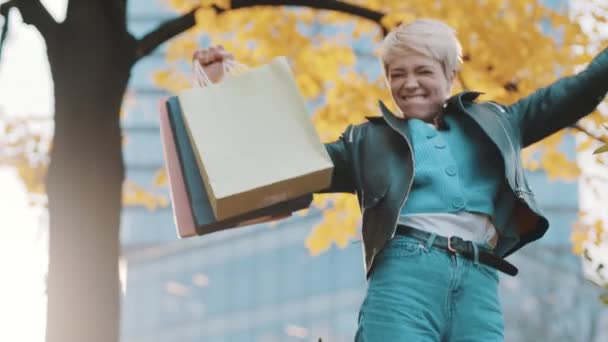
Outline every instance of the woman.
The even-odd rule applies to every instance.
[[[387,82],[399,112],[393,114],[380,102],[381,117],[369,117],[366,123],[348,127],[338,141],[326,145],[335,167],[331,186],[327,191],[356,193],[363,213],[362,233],[369,287],[359,314],[357,341],[503,341],[503,318],[498,297],[498,270],[514,276],[518,270],[502,258],[544,235],[549,223],[538,209],[521,165],[520,150],[573,123],[592,112],[604,97],[608,89],[608,52],[603,50],[584,71],[575,76],[564,78],[510,105],[502,105],[492,102],[474,102],[481,93],[463,92],[450,97],[454,79],[461,63],[461,47],[452,29],[442,22],[429,19],[420,19],[394,29],[384,40],[381,57]],[[201,63],[214,82],[222,78],[221,61],[233,57],[219,46],[195,52],[194,58]]]

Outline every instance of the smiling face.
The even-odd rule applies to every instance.
[[[405,118],[416,118],[430,122],[440,113],[445,102],[451,93],[454,77],[458,71],[462,62],[462,49],[454,30],[444,22],[428,18],[419,18],[408,23],[400,25],[389,32],[383,41],[380,51],[380,55],[383,68],[393,99],[399,110],[395,115]]]
[[[441,112],[443,105],[451,92],[454,74],[446,75],[441,63],[432,58],[416,52],[403,52],[386,60],[386,74],[393,99],[405,118],[416,118],[430,123],[436,115]]]

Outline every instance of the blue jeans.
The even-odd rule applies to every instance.
[[[369,279],[367,294],[359,312],[359,327],[355,338],[356,342],[390,342],[394,341],[433,342],[488,342],[503,341],[503,318],[498,296],[498,272],[489,266],[476,263],[459,255],[454,255],[411,237],[396,235],[378,255]]]

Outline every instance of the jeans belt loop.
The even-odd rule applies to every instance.
[[[430,250],[430,249],[433,245],[437,237],[438,236],[434,233],[431,233],[428,238],[425,245],[426,250]]]
[[[476,265],[476,267],[479,263],[479,252],[478,247],[476,243],[472,242],[471,244],[472,244],[474,256],[473,261],[474,265]]]

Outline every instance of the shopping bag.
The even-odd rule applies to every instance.
[[[217,220],[214,216],[208,199],[203,186],[195,159],[183,122],[177,103],[177,99],[174,97],[161,103],[160,128],[162,146],[169,186],[175,224],[178,237],[183,238],[201,235],[225,229],[250,225],[273,221],[288,217],[294,212],[308,207],[312,200],[312,195],[308,194],[276,205],[240,215],[226,220]]]
[[[178,102],[195,155],[196,162],[215,217],[221,220],[278,203],[327,188],[330,184],[333,165],[329,156],[313,126],[305,103],[299,92],[285,57],[279,57],[260,67],[246,71],[215,84],[209,84],[203,88],[194,88],[181,91],[177,96]]]
[[[188,237],[196,235],[196,227],[193,216],[191,203],[188,197],[184,178],[177,155],[176,146],[173,133],[170,126],[168,114],[163,102],[161,106],[160,125],[161,141],[163,149],[163,154],[165,162],[165,169],[167,176],[176,229],[178,237]]]

